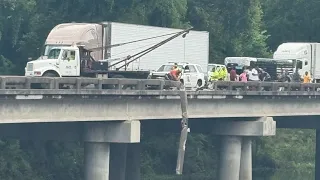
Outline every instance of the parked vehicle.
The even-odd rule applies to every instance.
[[[286,42],[288,43],[283,43],[279,45],[276,51],[274,52],[273,57],[275,59],[297,59],[301,61],[302,61],[302,67],[299,71],[300,76],[302,77],[306,71],[308,71],[315,82],[319,83],[320,81],[320,43],[302,42]]]
[[[205,72],[204,72],[199,64],[188,63],[184,62],[170,62],[160,66],[160,67],[157,71],[153,72],[150,73],[149,78],[150,79],[165,79],[165,75],[170,72],[174,64],[177,64],[178,68],[182,69],[182,75],[180,79],[181,83],[182,82],[186,88],[200,88],[204,86],[206,82],[205,77]]]
[[[80,77],[89,77],[116,78],[134,78],[145,79],[149,75],[150,71],[155,70],[165,61],[172,60],[178,61],[183,60],[193,62],[197,62],[202,66],[206,66],[208,62],[209,36],[208,32],[195,31],[167,28],[110,22],[104,22],[100,24],[92,23],[68,23],[60,24],[53,28],[46,39],[43,55],[37,60],[27,62],[25,76]]]
[[[226,57],[225,60],[225,64],[229,70],[231,67],[235,67],[237,74],[238,74],[242,73],[243,69],[243,67],[250,67],[248,66],[254,67],[258,67],[269,73],[270,77],[271,75],[271,80],[277,80],[278,76],[284,71],[287,70],[290,75],[291,75],[295,72],[301,70],[302,66],[302,62],[301,60],[293,59],[277,59],[265,58],[245,57]]]

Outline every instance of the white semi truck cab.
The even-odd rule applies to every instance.
[[[302,61],[302,67],[299,71],[299,75],[303,76],[305,72],[308,72],[314,80],[316,82],[320,82],[320,43],[302,42],[286,42],[288,43],[283,43],[279,45],[276,51],[274,52],[273,57],[275,59],[297,59]]]
[[[48,54],[48,56],[42,57],[36,60],[28,62],[26,67],[25,70],[25,76],[42,76],[57,77],[61,77],[65,76],[68,77],[73,77],[80,76],[80,57],[79,48],[76,46],[68,46],[66,47],[57,47],[51,48]]]

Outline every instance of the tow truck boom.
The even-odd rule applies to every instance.
[[[108,69],[114,67],[114,66],[123,62],[125,62],[125,64],[115,69],[118,70],[124,67],[126,71],[128,65],[136,60],[149,53],[161,46],[174,39],[180,36],[181,34],[183,37],[183,38],[187,35],[192,28],[188,28],[188,29],[181,31],[177,33],[169,33],[174,35],[152,46],[148,48],[133,55],[129,55],[125,57],[119,58],[110,59],[100,60],[97,61],[101,62],[108,62],[119,61],[115,63],[110,65],[109,63],[108,65]],[[162,36],[155,36],[157,37],[153,37],[135,41],[112,45],[109,47],[114,47],[124,45],[129,43],[133,43],[145,40],[150,40],[148,39],[160,37]],[[98,50],[101,48],[107,48],[105,47],[102,47],[98,48],[86,49],[86,50],[91,52],[94,50]]]

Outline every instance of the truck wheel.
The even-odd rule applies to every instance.
[[[57,75],[51,72],[47,72],[42,76],[45,77],[57,77]]]

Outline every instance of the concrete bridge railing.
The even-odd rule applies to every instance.
[[[213,83],[213,85],[212,89],[215,90],[219,90],[223,89],[229,91],[272,91],[276,92],[280,90],[281,87],[283,91],[317,91],[318,88],[320,88],[320,83],[309,83],[289,82],[264,82],[256,81],[258,82],[252,81],[247,82],[227,81],[218,81]]]
[[[180,87],[181,83],[179,82],[156,79],[116,79],[112,78],[108,79],[88,78],[66,77],[62,78],[42,77],[33,77],[11,76],[2,76],[0,79],[0,89],[36,89],[36,85],[45,85],[43,89],[63,89],[61,85],[71,85],[74,90],[87,89],[87,85],[94,85],[94,89],[100,90],[104,89],[125,90],[124,86],[130,87],[130,90],[161,90],[172,87]],[[254,81],[246,82],[222,81],[213,82],[213,86],[208,86],[211,88],[203,89],[199,89],[196,91],[207,90],[216,91],[216,94],[224,94],[229,93],[229,94],[256,95],[263,95],[273,93],[274,96],[279,92],[287,92],[288,94],[292,93],[309,94],[316,93],[320,87],[320,83],[310,83],[288,82],[252,82]]]
[[[146,90],[147,87],[153,87],[147,90],[162,90],[167,87],[180,87],[180,82],[169,81],[165,80],[147,79],[123,79],[111,78],[107,79],[89,78],[64,77],[63,78],[49,77],[31,77],[9,76],[4,76],[0,78],[0,89],[33,89],[37,87],[32,85],[45,85],[41,87],[43,87],[46,89],[61,89],[63,85],[71,85],[74,87],[71,89],[80,89],[84,88],[88,85],[94,85],[95,89],[123,89],[124,86],[129,87],[136,90]]]

